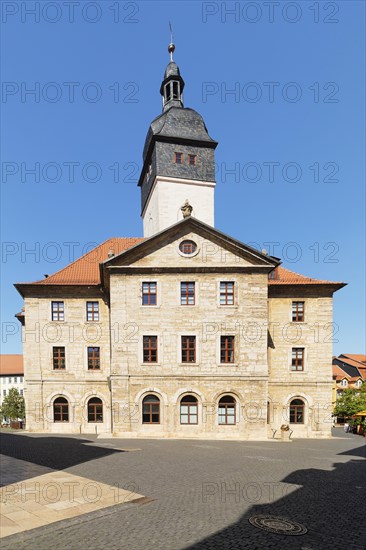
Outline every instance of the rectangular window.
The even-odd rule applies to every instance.
[[[86,309],[87,321],[99,321],[99,302],[97,301],[87,301],[86,305]]]
[[[182,336],[181,339],[182,362],[183,363],[195,363],[196,361],[196,337],[194,336]]]
[[[220,282],[220,305],[233,305],[234,303],[234,282]]]
[[[23,383],[23,377],[22,375],[19,379],[19,382],[22,383]]]
[[[4,388],[3,393],[4,398],[6,395],[6,391]]]
[[[304,369],[304,348],[292,348],[292,357],[291,370],[294,371],[303,371]]]
[[[295,301],[297,302],[292,302],[292,321],[295,322],[304,322],[304,302],[302,301]]]
[[[195,166],[196,164],[196,155],[190,154],[188,156],[188,164],[191,166]]]
[[[143,336],[143,362],[146,363],[156,363],[158,359],[157,348],[157,336]]]
[[[220,362],[223,363],[233,363],[234,361],[234,336],[221,336],[220,351]]]
[[[183,162],[183,153],[177,152],[175,152],[174,155],[174,162],[177,164],[182,164]]]
[[[193,282],[181,282],[181,305],[195,305],[195,283]]]
[[[181,403],[180,408],[180,423],[183,424],[197,424],[198,422],[198,408],[197,401],[195,401],[191,403],[189,402],[185,402]]]
[[[23,389],[20,389],[20,395],[23,396]]]
[[[65,347],[53,347],[53,369],[56,370],[61,370],[65,369]]]
[[[12,379],[13,378],[9,377],[9,383],[12,383]]]
[[[51,309],[52,321],[64,321],[64,302],[62,301],[52,301],[51,305]]]
[[[179,95],[178,82],[173,81],[173,99],[178,99],[179,97]]]
[[[157,303],[157,283],[155,282],[145,282],[143,283],[142,284],[142,305],[156,305]]]
[[[17,377],[14,377],[14,383],[17,383]]]
[[[87,348],[88,358],[88,370],[99,370],[100,368],[100,348],[98,347],[89,347]]]

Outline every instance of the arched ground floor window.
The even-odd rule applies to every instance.
[[[160,401],[158,397],[154,395],[148,395],[143,399],[142,408],[142,422],[145,424],[160,424]]]
[[[294,399],[290,402],[289,419],[291,424],[304,424],[304,412],[305,406],[304,402],[300,399]]]
[[[103,422],[103,404],[100,398],[94,397],[90,399],[89,400],[87,405],[88,417],[88,422],[94,423],[97,422]]]
[[[53,412],[54,422],[68,422],[69,420],[69,404],[66,398],[62,397],[59,397],[54,400],[53,405]]]
[[[234,397],[230,396],[225,396],[220,399],[218,407],[218,421],[219,425],[232,425],[236,424],[236,401]]]
[[[197,398],[191,395],[187,395],[182,398],[180,404],[180,424],[198,424],[198,402]]]

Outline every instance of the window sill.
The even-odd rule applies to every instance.
[[[161,363],[155,362],[144,362],[140,363],[141,368],[142,367],[146,367],[155,366],[160,367],[161,365]]]
[[[232,367],[236,367],[240,366],[236,363],[218,363],[218,366],[221,367],[228,367],[226,366]]]

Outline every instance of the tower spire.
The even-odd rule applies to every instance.
[[[171,22],[169,22],[170,34],[170,43],[168,47],[168,51],[170,54],[170,62],[173,62],[173,54],[175,50],[175,46],[173,42],[173,32]]]
[[[168,46],[168,51],[170,55],[170,60],[165,71],[164,79],[161,85],[160,90],[163,100],[163,112],[173,107],[183,108],[183,96],[184,82],[180,74],[179,68],[173,59],[173,54],[175,50],[175,46],[173,40],[173,31],[171,23],[169,21],[170,37],[170,42]]]

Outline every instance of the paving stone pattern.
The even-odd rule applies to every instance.
[[[330,440],[299,440],[291,442],[256,442],[177,440],[104,440],[89,436],[84,438],[68,436],[2,435],[2,451],[6,456],[30,461],[35,476],[45,473],[39,468],[63,469],[69,473],[145,495],[139,504],[121,504],[33,530],[4,538],[1,544],[2,550],[19,549],[112,549],[141,550],[153,548],[157,550],[251,549],[338,550],[364,550],[366,541],[365,516],[366,488],[365,439],[336,429],[337,436]],[[304,525],[309,531],[302,536],[289,536],[266,532],[251,525],[248,520],[253,514],[285,517]]]

